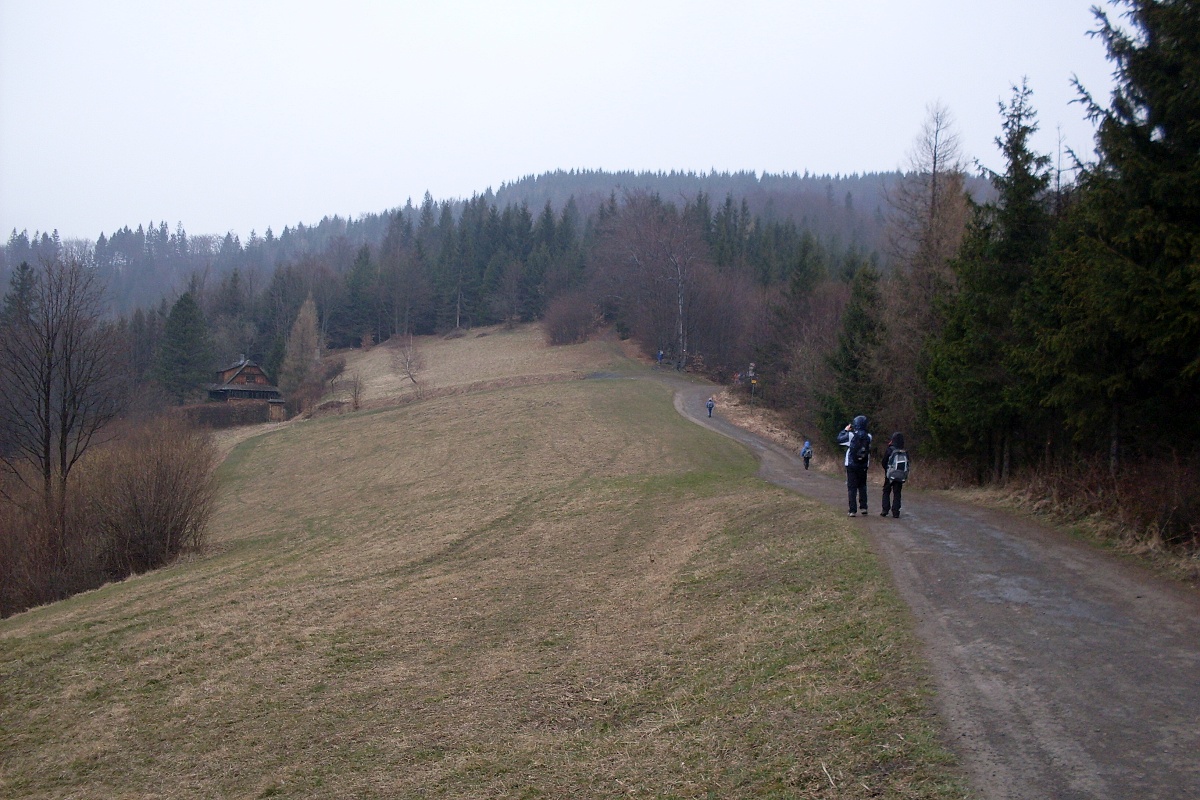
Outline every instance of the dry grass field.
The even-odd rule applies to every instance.
[[[598,379],[522,385],[522,375],[649,374],[606,342],[550,350],[526,331],[442,342],[435,361],[467,383],[511,379],[514,385],[304,421],[248,439],[235,448],[220,470],[221,496],[208,551],[165,569],[0,621],[0,797],[26,798],[829,797],[964,797],[954,766],[940,744],[907,614],[859,532],[833,511],[759,481],[746,450],[677,416],[668,389],[654,380]],[[469,380],[448,365],[478,362]]]
[[[499,326],[477,329],[458,338],[416,337],[413,341],[422,365],[417,378],[427,392],[517,378],[567,379],[581,377],[597,370],[612,366],[614,353],[621,347],[613,338],[600,338],[573,347],[551,347],[545,344],[540,326],[524,325],[509,329]],[[348,353],[346,374],[358,373],[363,383],[363,401],[368,404],[414,394],[414,385],[396,366],[397,351],[405,348],[398,338],[364,352]],[[347,401],[348,393],[344,385],[334,398]]]

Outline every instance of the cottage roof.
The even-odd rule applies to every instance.
[[[265,371],[256,362],[243,358],[242,360],[222,369],[218,370],[218,375],[222,375],[232,370],[234,371],[224,383],[230,383],[249,368],[255,368],[266,377]],[[223,385],[219,382],[217,385]]]
[[[253,364],[255,363],[243,357],[238,361],[228,366],[217,370],[220,372],[225,372],[229,370],[243,367],[249,364]]]

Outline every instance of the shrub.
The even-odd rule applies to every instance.
[[[46,512],[41,498],[13,477],[4,476],[3,495],[5,500],[0,503],[0,616],[6,616],[28,608],[58,599],[52,586],[59,581],[52,580],[50,573],[54,562],[52,516]]]
[[[269,422],[270,404],[265,401],[256,401],[252,402],[210,402],[178,408],[178,414],[187,420],[192,426],[216,429],[263,423]]]
[[[553,298],[548,307],[543,320],[546,342],[551,345],[564,345],[587,341],[594,327],[596,313],[593,305],[582,292],[569,292]]]
[[[1128,544],[1136,544],[1184,553],[1200,553],[1200,464],[1193,462],[1154,458],[1125,462],[1115,475],[1101,462],[1041,469],[1032,472],[1018,480],[1020,498],[1036,510],[1071,519],[1092,516],[1105,520],[1119,531],[1118,537]]]
[[[344,372],[346,365],[346,361],[344,355],[339,355],[328,357],[320,362],[317,372],[319,381],[327,384],[333,381],[337,378]]]
[[[176,420],[163,418],[98,452],[89,462],[80,490],[89,501],[90,519],[103,543],[102,568],[108,578],[120,578],[167,564],[183,552],[201,550],[215,498],[216,452],[206,435]]]
[[[286,398],[286,406],[289,416],[309,412],[315,409],[325,395],[333,390],[333,384],[344,371],[346,364],[345,357],[340,354],[325,358],[315,367],[301,383],[290,392]]]
[[[129,426],[123,436],[91,450],[74,470],[61,519],[37,492],[10,477],[2,487],[7,501],[0,504],[0,615],[4,616],[97,587],[106,582],[167,564],[181,553],[202,548],[215,496],[214,468],[217,454],[206,436],[175,416]]]

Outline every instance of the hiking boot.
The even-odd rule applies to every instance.
[[[855,511],[850,511],[848,514],[849,517],[856,517],[856,515],[857,515]]]
[[[861,508],[860,515],[864,517],[865,517],[869,515],[869,513],[866,508],[862,509]]]
[[[895,518],[899,518],[900,516],[900,512],[898,511],[894,511],[891,515]]]
[[[886,510],[885,510],[881,512],[880,516],[885,517],[887,517],[889,512]]]

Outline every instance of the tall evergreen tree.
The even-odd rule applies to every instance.
[[[381,288],[378,269],[367,245],[363,245],[358,251],[350,270],[345,279],[345,295],[334,313],[338,319],[330,325],[330,335],[333,345],[338,347],[368,345],[382,340],[387,337],[381,325]]]
[[[203,384],[212,382],[215,368],[207,323],[199,305],[191,292],[184,292],[172,307],[166,321],[155,376],[158,383],[180,402],[198,399],[202,394]]]
[[[874,362],[878,355],[883,333],[880,317],[882,302],[879,272],[870,264],[864,264],[854,271],[850,299],[843,313],[837,347],[828,359],[834,380],[832,390],[822,397],[822,422],[826,430],[835,430],[843,426],[854,416],[862,414],[873,420],[880,406],[883,388],[876,379]]]
[[[33,296],[36,280],[36,275],[33,269],[27,261],[22,261],[10,277],[8,293],[4,296],[3,305],[0,309],[0,322],[22,314],[28,307]]]
[[[1006,161],[1005,172],[989,174],[997,193],[997,201],[977,207],[958,258],[952,261],[958,288],[944,300],[944,330],[930,345],[928,424],[936,444],[943,450],[957,451],[964,447],[976,453],[982,465],[990,465],[996,478],[1007,477],[1014,439],[1019,433],[1031,399],[1016,366],[1026,346],[1024,332],[1014,325],[1014,316],[1031,279],[1034,263],[1046,255],[1051,227],[1047,190],[1050,180],[1049,157],[1032,152],[1028,140],[1037,131],[1036,114],[1030,103],[1032,92],[1023,81],[1007,106],[1002,105],[1003,135],[995,140]]]
[[[1115,67],[1116,84],[1109,107],[1103,107],[1079,86],[1092,120],[1098,121],[1097,146],[1099,161],[1081,174],[1081,196],[1057,244],[1056,257],[1041,277],[1042,295],[1054,301],[1038,332],[1041,374],[1049,385],[1046,401],[1060,412],[1082,444],[1106,448],[1113,468],[1124,446],[1158,447],[1164,440],[1200,442],[1200,416],[1195,413],[1195,398],[1200,392],[1200,123],[1200,4],[1192,0],[1120,0],[1131,29],[1121,29],[1097,9],[1100,36]]]

